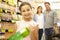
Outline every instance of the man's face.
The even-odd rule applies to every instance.
[[[49,4],[45,4],[46,10],[50,10],[50,5]]]

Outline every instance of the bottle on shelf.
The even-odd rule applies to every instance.
[[[3,12],[1,8],[0,9],[0,13],[2,13]]]
[[[0,21],[1,23],[1,19],[0,17]]]
[[[0,0],[1,3],[3,1],[1,0]]]

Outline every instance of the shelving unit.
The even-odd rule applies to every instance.
[[[9,3],[7,3],[7,1],[5,0],[6,2],[2,2],[2,1],[0,1],[0,9],[2,9],[2,12],[0,12],[1,15],[0,15],[0,19],[6,19],[6,20],[10,18],[10,16],[14,15],[14,13],[16,13],[16,9],[17,9],[17,0],[15,0],[15,1],[13,0],[14,2],[13,3],[15,3],[15,5],[10,5]],[[0,32],[4,32],[5,33],[4,36],[5,37],[4,40],[7,40],[12,35],[16,32],[16,26],[15,23],[8,22],[6,21],[5,23],[4,21],[0,21]],[[9,29],[12,29],[13,30],[13,32],[8,32]],[[12,0],[8,0],[9,1],[12,2]],[[1,40],[3,40],[0,38]],[[13,19],[11,18],[11,19]],[[6,29],[8,29],[6,30]],[[16,2],[15,1],[16,1]],[[12,3],[11,4],[12,4]],[[2,31],[1,31],[2,30]],[[10,30],[11,31],[11,30]],[[1,36],[0,36],[1,37]]]
[[[0,4],[0,8],[7,10],[10,10],[14,12],[16,11],[16,6],[14,7],[15,6],[11,6],[3,2],[1,3]]]

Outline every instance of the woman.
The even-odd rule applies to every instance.
[[[37,10],[37,14],[35,14],[34,19],[34,21],[38,23],[39,24],[38,28],[39,26],[39,36],[38,34],[39,40],[41,40],[43,32],[44,22],[44,16],[42,12],[42,7],[40,6],[38,6]]]

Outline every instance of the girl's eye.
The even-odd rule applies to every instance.
[[[30,9],[27,9],[27,11],[30,11]]]
[[[25,10],[21,11],[24,12],[25,12]]]

